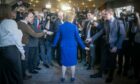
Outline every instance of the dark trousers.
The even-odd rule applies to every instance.
[[[26,75],[26,70],[29,70],[27,66],[28,66],[28,55],[29,47],[25,46],[24,45],[25,55],[25,60],[24,60],[20,63],[22,63],[22,69],[23,79]]]
[[[139,66],[140,62],[140,43],[135,43],[134,46],[135,51],[134,56],[134,60],[133,58],[134,64],[134,74],[137,79],[140,80],[140,64]]]
[[[48,41],[45,42],[46,51],[46,55],[48,64],[52,64],[52,43]]]
[[[101,48],[101,53],[100,66],[101,69],[99,70],[102,72],[107,70],[108,69],[107,64],[107,58],[109,54],[109,45],[103,45],[102,50]]]
[[[90,44],[90,55],[89,60],[90,58],[89,63],[89,67],[94,67],[95,57],[95,47],[97,47],[93,44]]]
[[[45,41],[44,40],[40,40],[39,47],[40,51],[40,55],[41,59],[43,62],[43,64],[47,64],[47,60],[46,51]]]
[[[99,73],[101,73],[102,75],[102,73],[107,71],[108,72],[108,76],[111,77],[113,77],[115,68],[116,68],[116,56],[117,54],[116,53],[112,53],[110,52],[110,48],[109,44],[105,44],[102,49],[101,54],[102,52],[101,57],[101,61],[100,66],[101,68]]]
[[[16,46],[8,46],[6,47],[0,47],[0,84],[23,84],[22,74],[21,65],[20,53],[17,48]]]
[[[52,51],[52,43],[48,41],[43,41],[45,42],[40,43],[39,48],[40,46],[40,55],[43,62],[43,64],[52,64],[52,60],[54,59],[53,56],[55,55],[53,51],[52,53],[53,49]]]
[[[131,55],[132,49],[131,45],[132,46],[130,42],[127,40],[126,40],[123,42],[122,49],[118,50],[118,63],[119,67],[118,65],[118,71],[121,72],[123,68],[123,73],[125,74],[126,73],[127,75],[129,68],[130,70],[130,65],[132,64],[131,60],[132,56]],[[124,68],[123,65],[123,56],[125,61],[124,62]]]
[[[53,54],[57,63],[60,65],[61,65],[61,61],[60,63],[61,59],[61,57],[60,46],[58,46],[53,50],[55,54]]]
[[[29,47],[28,56],[28,68],[31,73],[36,67],[37,69],[38,64],[39,54],[38,47]]]

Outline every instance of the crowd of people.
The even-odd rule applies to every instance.
[[[93,72],[97,68],[98,72],[90,75],[90,78],[100,78],[104,75],[107,75],[105,82],[109,83],[113,81],[115,73],[119,76],[124,76],[130,78],[134,78],[138,80],[138,84],[140,83],[139,78],[140,80],[140,69],[139,65],[140,63],[139,58],[140,52],[138,51],[140,48],[140,20],[139,13],[136,12],[133,14],[131,16],[123,13],[120,14],[121,17],[116,17],[114,13],[113,9],[109,8],[101,10],[98,14],[93,11],[74,11],[74,10],[67,12],[60,11],[56,13],[51,13],[44,7],[41,12],[30,9],[28,10],[23,7],[19,7],[15,10],[11,10],[11,7],[5,4],[1,4],[0,7],[0,84],[23,84],[23,80],[26,80],[32,78],[32,74],[37,74],[39,70],[42,70],[39,66],[42,60],[42,65],[47,68],[54,67],[55,62],[60,66],[62,66],[62,74],[61,81],[64,82],[65,80],[65,74],[67,67],[71,67],[72,74],[71,79],[72,82],[75,81],[75,69],[78,62],[83,64],[87,70],[93,70]]]

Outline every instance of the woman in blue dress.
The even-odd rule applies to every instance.
[[[54,40],[53,45],[55,48],[59,40],[60,42],[60,46],[61,56],[62,72],[62,76],[61,81],[63,82],[65,79],[65,74],[67,67],[71,67],[72,74],[71,81],[74,81],[75,79],[75,66],[77,63],[77,47],[79,43],[82,48],[83,49],[88,50],[90,49],[86,47],[82,41],[80,37],[78,32],[78,28],[72,23],[74,18],[74,13],[72,12],[68,12],[68,14],[66,14],[65,18],[66,22],[63,23],[65,24],[60,25]]]

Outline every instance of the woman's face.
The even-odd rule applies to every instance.
[[[29,23],[33,23],[34,17],[35,16],[31,13],[29,13],[29,16],[28,14],[27,19]]]

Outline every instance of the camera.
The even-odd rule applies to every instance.
[[[132,13],[127,16],[128,17],[128,21],[133,21],[137,20],[136,15],[135,13]]]

